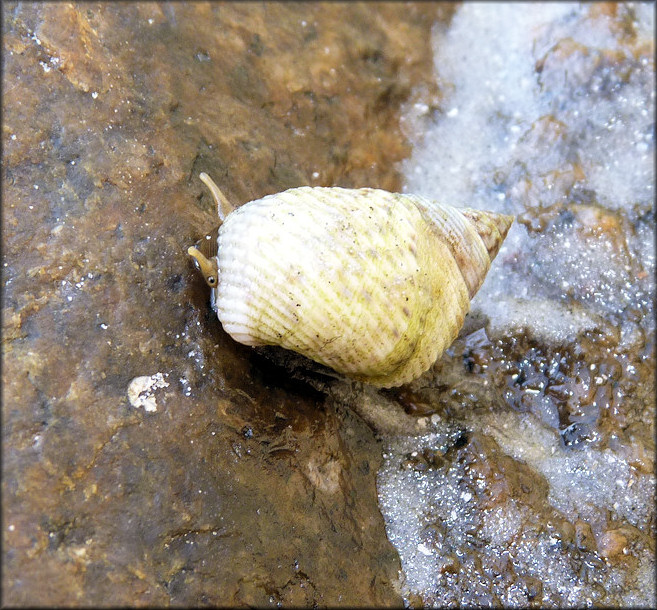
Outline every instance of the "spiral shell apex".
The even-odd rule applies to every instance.
[[[380,387],[391,387],[410,382],[427,370],[456,338],[473,297],[478,290],[513,221],[513,216],[443,205],[415,195],[398,194],[376,189],[349,189],[334,187],[300,187],[252,201],[229,213],[215,237],[210,235],[203,246],[188,249],[213,289],[213,306],[226,332],[239,342],[248,345],[278,345],[299,353],[352,378]],[[202,179],[219,191],[205,174]],[[218,204],[226,199],[215,194]]]

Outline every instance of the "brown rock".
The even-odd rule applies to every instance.
[[[607,559],[615,558],[623,554],[624,551],[627,547],[628,540],[621,530],[617,529],[609,529],[601,536],[599,544],[600,550],[600,554]]]

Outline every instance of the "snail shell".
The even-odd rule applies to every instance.
[[[278,345],[299,353],[352,378],[380,387],[394,387],[411,381],[427,370],[456,338],[473,297],[478,290],[513,221],[513,216],[443,205],[415,195],[398,194],[370,188],[300,187],[254,200],[229,213],[217,231],[188,251],[212,288],[212,304],[226,332],[237,341],[250,346]],[[228,203],[206,173],[200,177],[210,187],[219,207]]]

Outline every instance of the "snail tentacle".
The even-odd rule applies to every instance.
[[[188,255],[193,258],[197,267],[200,271],[208,285],[212,288],[216,288],[218,281],[218,265],[216,257],[208,258],[195,246],[190,246],[187,251]]]
[[[218,216],[221,222],[223,222],[227,216],[234,208],[209,175],[202,171],[199,175],[199,179],[208,187],[216,203]]]

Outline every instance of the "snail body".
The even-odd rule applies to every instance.
[[[406,384],[426,371],[456,338],[470,305],[514,219],[510,216],[443,205],[418,196],[392,193],[376,189],[348,189],[336,187],[298,187],[247,203],[229,214],[216,233],[188,250],[212,289],[212,304],[226,332],[237,341],[250,346],[277,345],[297,352],[347,376],[382,388]],[[218,204],[227,202],[207,174],[200,177],[212,189]]]

